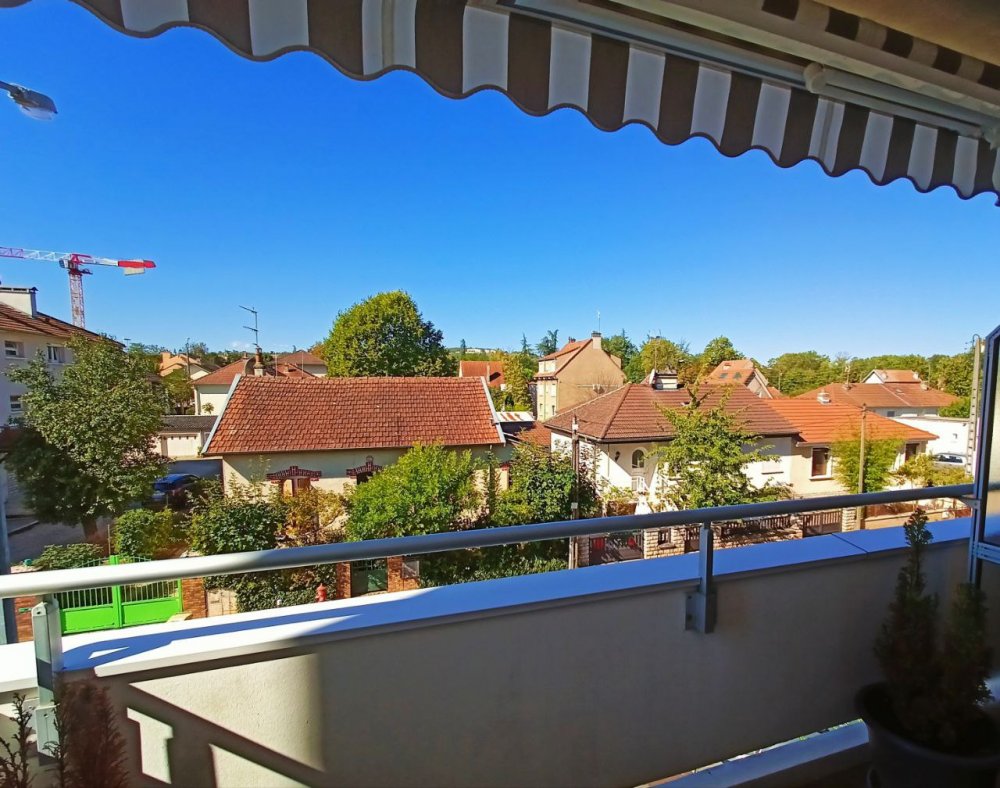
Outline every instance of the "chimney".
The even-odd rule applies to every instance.
[[[161,364],[166,362],[171,358],[173,354],[168,351],[161,351],[160,356],[161,360]]]
[[[262,350],[258,347],[255,353],[253,368],[253,372],[254,376],[263,376],[265,372]]]
[[[600,331],[594,331],[591,336],[592,340],[592,344],[594,348],[598,349],[602,349],[602,335]]]
[[[818,393],[817,397],[817,401],[821,404],[830,404],[831,398],[829,394],[824,390],[823,390]]]
[[[29,288],[11,287],[0,287],[0,303],[5,304],[33,317],[37,316],[36,296],[37,288],[33,287]]]

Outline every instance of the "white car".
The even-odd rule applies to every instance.
[[[933,455],[935,464],[941,467],[965,467],[967,463],[967,457],[961,454],[945,453]]]

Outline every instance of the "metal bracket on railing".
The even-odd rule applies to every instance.
[[[38,705],[35,710],[34,717],[39,757],[44,763],[50,760],[49,750],[59,744],[59,738],[56,723],[56,706],[59,675],[63,668],[62,629],[58,602],[54,596],[47,596],[32,608],[31,615],[35,655],[38,692]]]
[[[714,630],[717,618],[717,597],[713,574],[714,568],[714,534],[711,522],[702,523],[700,530],[699,552],[700,583],[697,591],[687,595],[685,629],[709,634]]]

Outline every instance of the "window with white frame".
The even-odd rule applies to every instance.
[[[10,395],[9,400],[9,409],[12,414],[21,413],[23,409],[22,399],[22,395]]]
[[[811,478],[828,478],[831,474],[831,453],[829,447],[815,447],[812,449],[811,464]]]
[[[47,360],[51,363],[65,363],[65,347],[53,345],[47,345]]]
[[[637,449],[632,453],[631,462],[631,466],[633,470],[641,469],[645,469],[646,454],[643,450]]]
[[[646,493],[648,490],[648,485],[644,476],[640,475],[633,475],[631,487],[633,492],[640,493]]]
[[[5,356],[9,358],[24,358],[24,346],[22,342],[8,340],[4,340],[4,346]]]

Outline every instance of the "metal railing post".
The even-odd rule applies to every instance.
[[[687,595],[685,629],[709,634],[714,631],[717,618],[717,596],[714,579],[714,534],[711,522],[704,522],[700,528],[699,551],[699,572],[700,578],[698,590]]]
[[[56,722],[56,709],[59,675],[63,668],[62,631],[58,600],[53,596],[46,596],[32,608],[31,614],[37,676],[38,702],[34,715],[39,757],[44,763],[51,759],[49,749],[53,746],[58,746],[59,740]]]

